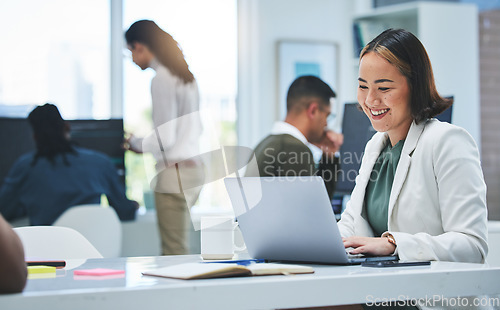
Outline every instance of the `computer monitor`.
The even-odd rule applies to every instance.
[[[355,186],[355,179],[358,174],[362,158],[366,144],[376,132],[373,128],[368,118],[358,107],[358,103],[345,103],[342,127],[342,132],[344,136],[344,142],[340,150],[341,169],[338,178],[335,191],[337,195],[350,195]],[[436,117],[441,121],[451,123],[452,115],[452,106]],[[445,97],[448,99],[453,99],[453,97]]]
[[[452,123],[452,110],[453,106],[450,106],[449,108],[444,111],[440,114],[435,117],[436,118],[441,121],[444,122]],[[445,98],[453,100],[453,97],[447,97]]]
[[[69,120],[71,131],[71,140],[78,146],[97,151],[108,155],[115,166],[122,181],[123,185],[125,185],[125,168],[124,157],[125,151],[123,147],[124,132],[123,125],[123,119],[112,119],[100,120],[89,119],[85,120]]]
[[[109,119],[107,120],[67,120],[71,128],[71,137],[73,142],[78,146],[98,151],[109,156],[117,169],[119,175],[123,185],[125,186],[125,176],[124,151],[122,147],[123,139],[123,119]],[[3,150],[0,154],[0,184],[2,184],[11,167],[20,156],[35,149],[32,130],[26,118],[0,118],[0,140]]]

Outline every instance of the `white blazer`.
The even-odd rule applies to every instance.
[[[435,260],[483,263],[488,252],[487,239],[487,223],[486,190],[477,147],[473,139],[464,129],[432,118],[417,125],[413,122],[406,138],[394,178],[388,209],[388,232],[394,236],[397,244],[397,253],[402,260]],[[367,144],[354,190],[339,223],[339,228],[342,236],[375,236],[366,218],[364,208],[365,190],[375,163],[388,138],[387,133],[376,133]]]

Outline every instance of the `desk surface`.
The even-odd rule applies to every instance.
[[[178,280],[147,276],[142,276],[141,272],[179,263],[199,261],[200,256],[193,255],[187,256],[118,258],[108,259],[70,260],[66,270],[58,270],[54,278],[38,279],[29,279],[24,292],[19,294],[0,295],[0,309],[140,309],[144,307],[150,309],[262,309],[367,303],[379,298],[398,300],[405,298],[432,299],[436,296],[445,297],[500,294],[500,287],[497,282],[500,277],[500,268],[477,264],[433,262],[431,266],[386,268],[373,268],[357,266],[339,266],[313,265],[316,274],[281,276],[248,277],[202,280]],[[117,277],[83,277],[73,275],[73,269],[108,268],[125,270],[127,274]]]

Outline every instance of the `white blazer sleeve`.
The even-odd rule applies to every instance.
[[[354,228],[354,217],[352,213],[351,215],[351,201],[349,201],[346,206],[346,208],[343,213],[342,211],[341,218],[341,219],[338,223],[339,230],[342,237],[349,237],[355,235]]]
[[[428,148],[432,155],[432,160],[438,193],[438,204],[441,217],[441,223],[444,233],[433,236],[424,232],[413,234],[401,232],[391,232],[397,243],[400,258],[404,260],[438,260],[483,263],[488,252],[487,239],[487,222],[486,189],[480,164],[477,146],[471,136],[463,128],[454,127],[439,136],[438,140],[433,141],[432,146],[425,142],[420,146]],[[421,206],[424,213],[427,206]],[[431,163],[421,163],[427,165]]]

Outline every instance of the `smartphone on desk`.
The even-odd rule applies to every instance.
[[[366,267],[380,267],[378,268],[387,267],[399,267],[418,266],[424,266],[429,265],[432,263],[429,261],[412,261],[414,262],[406,261],[370,261],[366,262],[362,262],[361,266]]]

